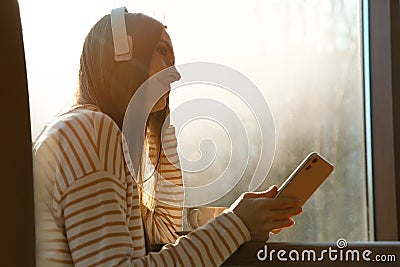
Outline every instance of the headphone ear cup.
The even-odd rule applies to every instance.
[[[115,56],[114,57],[115,61],[127,61],[132,59],[133,55],[133,40],[132,36],[127,35],[125,19],[125,14],[128,13],[126,7],[122,7],[111,10],[111,27],[113,39]]]
[[[114,60],[117,61],[128,61],[132,59],[134,55],[133,54],[133,38],[129,35],[127,35],[128,42],[129,52],[125,54],[119,54],[119,56],[116,52],[114,55]]]

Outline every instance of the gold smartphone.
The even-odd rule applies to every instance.
[[[305,203],[324,181],[331,173],[335,167],[316,152],[312,152],[307,156],[279,188],[276,197],[281,197],[285,196],[296,197],[301,200],[301,206]]]

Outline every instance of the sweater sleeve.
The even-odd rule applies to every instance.
[[[186,236],[179,237],[175,244],[168,244],[158,253],[150,253],[147,257],[154,260],[159,266],[219,266],[245,242],[250,241],[250,234],[246,227],[239,217],[231,211],[227,210],[216,217],[208,223],[197,229]]]
[[[127,225],[124,198],[120,193],[121,187],[116,178],[104,172],[97,172],[98,175],[84,178],[75,183],[67,195],[65,203],[65,215],[66,221],[65,226],[67,238],[73,261],[75,266],[208,266],[219,266],[242,244],[250,239],[249,232],[241,220],[233,212],[228,211],[216,217],[209,223],[186,236],[182,236],[173,244],[168,244],[159,252],[135,258],[135,250],[142,249],[134,246],[134,239],[142,236],[131,236],[132,229]]]

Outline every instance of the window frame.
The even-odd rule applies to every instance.
[[[400,0],[363,0],[364,14],[368,14],[369,19],[367,23],[368,31],[365,31],[364,44],[369,43],[369,47],[365,47],[365,83],[366,101],[370,93],[370,99],[366,106],[370,105],[371,129],[367,129],[367,153],[368,151],[368,134],[370,134],[370,149],[368,155],[372,163],[372,168],[369,179],[369,186],[371,192],[369,209],[370,225],[374,225],[372,229],[375,241],[389,241],[400,240],[400,150],[400,76],[395,74],[400,72],[400,52],[394,48],[400,46]]]

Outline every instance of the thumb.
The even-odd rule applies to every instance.
[[[264,191],[258,192],[250,192],[246,194],[246,198],[258,198],[263,197],[270,198],[274,198],[277,193],[278,188],[277,187],[275,184],[268,189]]]

